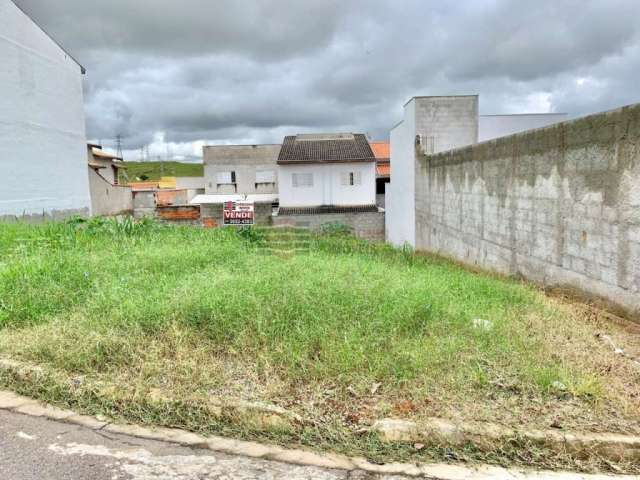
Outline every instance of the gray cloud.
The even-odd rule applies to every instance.
[[[640,101],[636,77],[640,67],[640,4],[637,0],[539,0],[533,3],[516,0],[469,0],[464,2],[359,0],[215,0],[136,0],[15,0],[86,66],[86,101],[88,136],[109,143],[118,134],[124,135],[126,147],[133,150],[160,138],[157,132],[164,132],[174,152],[196,152],[193,142],[278,142],[286,133],[325,130],[355,130],[383,138],[400,118],[402,104],[412,95],[480,93],[482,112],[565,111],[577,115]]]

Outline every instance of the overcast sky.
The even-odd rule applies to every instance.
[[[389,129],[401,119],[403,103],[414,95],[480,94],[480,113],[569,112],[573,117],[640,101],[640,0],[438,0],[15,0],[87,68],[85,95],[88,136],[109,146],[117,134],[122,134],[128,159],[136,159],[142,146],[149,143],[151,156],[198,156],[203,143],[281,143],[283,135],[314,131],[361,131],[377,139],[387,139]]]

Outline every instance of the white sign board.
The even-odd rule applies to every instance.
[[[248,201],[230,201],[223,204],[223,225],[230,225],[241,226],[254,225],[255,215],[255,211],[254,202]]]

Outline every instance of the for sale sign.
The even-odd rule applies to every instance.
[[[254,206],[254,202],[246,201],[239,201],[233,202],[225,202],[223,212],[223,225],[254,225],[254,214],[255,210]]]

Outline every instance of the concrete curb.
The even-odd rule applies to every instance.
[[[153,440],[168,442],[189,447],[208,449],[219,453],[287,463],[296,465],[348,471],[361,471],[376,474],[419,476],[444,480],[490,480],[503,479],[536,480],[551,479],[574,480],[637,479],[637,476],[623,476],[580,474],[565,472],[534,472],[508,470],[500,467],[488,466],[469,467],[443,464],[430,464],[418,465],[395,463],[380,465],[373,464],[362,458],[328,454],[319,454],[302,450],[289,449],[252,442],[232,440],[219,437],[206,437],[179,429],[153,428],[129,424],[117,424],[95,417],[80,415],[72,411],[60,409],[7,391],[0,391],[0,410],[69,423],[93,430]]]
[[[614,462],[640,460],[640,436],[605,433],[572,433],[555,430],[518,430],[487,423],[456,423],[446,420],[433,418],[421,424],[404,420],[386,419],[377,421],[371,429],[378,434],[381,440],[391,443],[395,442],[412,443],[428,443],[434,439],[452,445],[462,445],[471,442],[481,448],[489,448],[492,442],[519,439],[542,445],[556,452],[572,454],[580,458],[586,458],[595,454]]]

